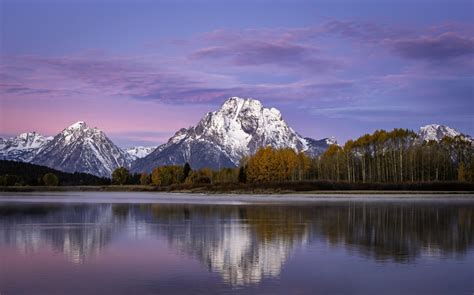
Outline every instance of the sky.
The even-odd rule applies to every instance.
[[[12,136],[23,132],[36,131],[45,135],[53,135],[75,122],[82,120],[102,130],[121,147],[162,144],[180,128],[195,125],[206,112],[215,110],[230,96],[258,98],[265,106],[278,108],[289,125],[302,135],[316,139],[335,136],[339,142],[381,129],[405,128],[416,130],[421,126],[433,123],[444,124],[474,136],[474,1],[445,0],[309,1],[102,1],[82,0],[44,1],[0,0],[0,137]]]

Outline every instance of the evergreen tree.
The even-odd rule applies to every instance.
[[[4,175],[0,175],[0,186],[6,186],[7,184],[6,176]]]
[[[190,164],[187,162],[186,162],[183,168],[183,181],[187,180],[186,179],[189,175],[192,170]]]
[[[458,179],[456,180],[461,181],[466,181],[466,171],[465,166],[463,162],[461,162],[458,169]]]
[[[239,169],[238,180],[239,183],[246,183],[247,181],[246,168],[245,166],[241,166]]]
[[[129,172],[126,168],[122,167],[118,167],[120,168],[115,169],[112,174],[112,183],[114,184],[123,185],[127,183],[130,176]]]
[[[27,163],[3,160],[0,160],[0,175],[6,184],[8,178],[8,183],[11,185],[19,184],[33,186],[40,185],[44,185],[43,176],[48,173],[54,173],[58,178],[60,185],[70,186],[77,185],[105,185],[110,184],[110,179],[98,177],[90,174],[82,173],[68,173],[52,169],[48,167]]]
[[[141,174],[137,173],[132,173],[134,174],[129,174],[128,181],[127,179],[127,184],[133,185],[137,185],[141,183],[140,182]]]
[[[44,175],[42,179],[44,184],[47,186],[57,186],[59,184],[59,180],[58,178],[55,174],[51,173],[48,173]]]
[[[16,175],[7,175],[9,174],[5,175],[5,181],[7,186],[13,186],[19,184],[19,177]]]

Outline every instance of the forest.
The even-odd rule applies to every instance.
[[[181,188],[203,186],[210,190],[214,187],[238,187],[301,190],[362,189],[387,189],[400,190],[404,189],[471,190],[474,186],[474,146],[471,140],[463,136],[446,137],[439,141],[421,141],[414,132],[404,129],[395,129],[391,131],[378,130],[371,134],[364,135],[355,140],[349,140],[343,146],[331,145],[321,156],[311,157],[302,152],[298,153],[289,148],[277,149],[270,147],[262,147],[254,154],[241,160],[239,167],[214,170],[205,168],[193,170],[189,164],[157,167],[150,173],[131,173],[124,167],[117,168],[113,173],[111,179],[101,178],[86,173],[67,173],[41,166],[25,163],[9,161],[0,161],[0,186],[55,186],[96,185],[138,185],[158,188],[176,187]]]
[[[316,179],[365,183],[369,182],[390,183],[413,182],[448,181],[467,181],[472,182],[474,178],[474,147],[471,141],[462,136],[446,137],[439,142],[433,141],[421,142],[414,132],[403,129],[395,129],[390,132],[379,130],[371,134],[367,134],[354,141],[349,139],[343,147],[335,145],[330,146],[322,156],[311,160],[310,167],[304,170],[308,179]]]
[[[14,161],[0,160],[0,186],[31,186],[44,185],[55,186],[59,185],[63,186],[86,185],[105,185],[110,184],[110,179],[98,177],[90,174],[82,173],[68,173],[60,171],[43,166],[33,164]]]
[[[243,183],[256,185],[260,184],[279,183],[313,182],[320,181],[348,184],[401,184],[461,182],[471,184],[474,180],[474,147],[471,141],[462,136],[452,138],[446,137],[439,142],[433,141],[421,142],[414,132],[404,129],[395,129],[391,131],[378,130],[371,134],[364,135],[355,140],[349,140],[343,146],[331,145],[322,155],[312,158],[303,153],[298,153],[289,148],[283,149],[275,149],[271,147],[265,147],[260,149],[253,155],[242,159],[239,168],[223,168],[219,170],[202,169],[194,170],[187,164],[183,166],[164,166],[155,168],[151,174],[129,175],[127,170],[123,168],[116,170],[111,181],[116,184],[131,184],[130,179],[135,179],[134,184],[165,186],[180,184],[208,184]]]

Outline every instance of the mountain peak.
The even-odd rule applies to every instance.
[[[201,139],[205,139],[220,147],[236,166],[242,157],[253,153],[260,147],[270,145],[276,148],[290,147],[296,150],[302,150],[306,149],[306,141],[289,127],[282,117],[280,111],[274,108],[265,108],[259,100],[250,98],[231,97],[225,101],[219,110],[209,113],[203,118],[189,135]]]
[[[73,124],[66,128],[66,129],[70,130],[83,129],[88,128],[88,127],[85,121],[77,121],[77,122]]]
[[[152,152],[158,147],[156,146],[152,146],[148,147],[142,146],[134,146],[136,147],[131,147],[125,150],[126,153],[134,160],[135,160],[138,158],[143,158],[150,154]]]
[[[30,132],[22,133],[17,137],[22,138],[28,138],[30,136],[36,136],[37,134],[37,133],[33,131],[34,132]]]
[[[0,159],[17,160],[21,161],[28,162],[38,153],[41,148],[51,140],[51,138],[46,138],[40,134],[36,132],[28,132],[26,133],[22,133],[15,137],[0,141]]]
[[[333,145],[337,144],[337,139],[333,136],[330,137],[325,139],[325,140],[328,146],[329,145]]]
[[[49,167],[67,172],[83,172],[105,177],[109,177],[115,168],[120,167],[129,167],[132,157],[117,147],[102,131],[97,128],[89,128],[84,121],[78,121],[65,129],[57,135],[37,154],[33,160],[34,164],[44,165]]]
[[[187,129],[182,129],[178,132],[165,144],[159,147],[148,156],[134,163],[134,170],[139,172],[150,171],[156,166],[163,165],[183,164],[188,161],[193,168],[209,167],[214,168],[238,166],[242,157],[253,154],[261,147],[271,146],[275,148],[291,148],[296,151],[303,151],[313,155],[323,152],[328,145],[325,140],[319,141],[304,138],[292,129],[283,119],[280,111],[275,108],[265,108],[259,100],[251,98],[229,97],[218,110],[208,113],[194,126]]]
[[[242,110],[249,110],[253,113],[261,113],[264,108],[262,104],[259,100],[250,98],[231,97],[224,102],[221,107],[218,111],[211,113],[221,113],[227,116],[231,116],[235,120]]]
[[[224,102],[222,106],[237,104],[250,103],[260,104],[261,106],[261,102],[259,100],[251,98],[243,98],[235,96],[229,98]]]
[[[231,97],[225,101],[219,110],[210,113],[207,115],[211,118],[221,117],[224,121],[224,127],[226,128],[231,127],[233,121],[241,125],[245,130],[245,126],[254,124],[263,117],[271,121],[283,121],[282,115],[278,109],[274,108],[265,108],[259,100],[252,98]]]
[[[457,136],[462,135],[460,132],[450,127],[444,125],[436,124],[430,124],[420,127],[419,132],[419,137],[424,141],[440,141],[445,137],[453,137]]]
[[[17,136],[17,138],[26,142],[26,143],[33,142],[39,140],[43,140],[44,138],[42,135],[34,131],[32,132],[21,133],[21,134]]]
[[[435,123],[431,123],[433,124],[428,124],[424,126],[420,127],[420,129],[434,128],[438,128],[442,126],[445,126],[443,125],[437,124]]]

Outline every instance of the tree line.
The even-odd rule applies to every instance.
[[[131,175],[125,168],[117,169],[112,176],[112,182],[116,184],[130,184],[132,179],[135,184],[165,186],[177,184],[261,183],[308,181],[327,181],[353,183],[405,183],[458,181],[463,182],[474,182],[474,145],[463,136],[447,137],[438,142],[432,141],[422,142],[413,131],[402,129],[395,129],[391,131],[378,130],[371,134],[364,135],[355,140],[346,141],[345,146],[331,145],[322,155],[312,158],[302,152],[295,152],[292,148],[276,149],[269,147],[262,147],[253,155],[242,158],[239,168],[224,168],[217,170],[203,169],[193,170],[187,162],[184,166],[164,166],[155,168],[151,174],[144,173]]]
[[[57,186],[96,185],[105,185],[110,184],[110,179],[98,177],[87,173],[69,173],[60,171],[47,167],[28,163],[5,160],[0,160],[0,186]]]
[[[362,182],[392,183],[415,182],[450,181],[474,181],[474,145],[463,136],[445,137],[440,141],[429,141],[421,142],[414,132],[404,129],[395,129],[391,131],[378,130],[373,133],[362,136],[355,140],[348,140],[344,146],[332,145],[323,155],[312,160],[312,179],[318,179],[340,181],[345,181],[353,183]]]

